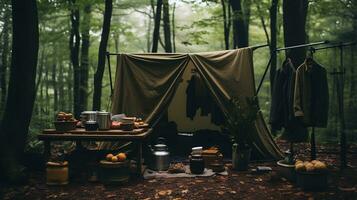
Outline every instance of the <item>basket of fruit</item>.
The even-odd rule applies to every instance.
[[[310,162],[306,161],[304,162],[300,160],[297,160],[295,164],[296,175],[297,181],[297,185],[305,190],[319,190],[327,188],[327,178],[328,172],[327,167],[325,163],[317,160],[314,160]]]
[[[55,129],[58,131],[65,132],[63,131],[68,131],[76,129],[77,122],[79,122],[72,116],[74,115],[70,113],[60,112],[59,112],[56,117],[56,121],[54,123]]]
[[[105,184],[122,184],[128,182],[129,180],[130,171],[129,166],[129,162],[125,153],[118,153],[117,155],[109,154],[106,155],[106,159],[105,160],[101,160],[99,165],[100,167],[100,181]]]

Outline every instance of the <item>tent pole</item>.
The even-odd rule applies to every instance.
[[[264,47],[268,47],[270,45],[268,44],[264,44],[260,45],[257,45],[249,47],[254,51],[260,48]]]
[[[266,75],[270,66],[272,59],[272,54],[270,57],[267,65],[263,75],[258,86],[256,93],[257,96],[261,88]]]
[[[112,99],[113,93],[113,89],[112,78],[111,73],[110,58],[110,53],[108,52],[106,52],[106,55],[108,64],[108,68],[110,83],[111,94],[110,96]]]

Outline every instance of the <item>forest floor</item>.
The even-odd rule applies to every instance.
[[[147,180],[136,178],[131,179],[129,183],[119,186],[108,186],[98,183],[92,183],[81,181],[72,181],[69,185],[63,186],[47,186],[45,183],[45,176],[44,172],[37,172],[31,173],[30,179],[26,185],[18,186],[2,186],[0,190],[0,199],[10,199],[99,199],[177,199],[242,199],[349,199],[357,199],[357,146],[352,146],[349,151],[348,160],[349,167],[343,171],[339,170],[339,156],[331,153],[339,150],[337,146],[318,146],[318,159],[327,163],[329,167],[329,171],[328,188],[323,191],[314,192],[304,191],[276,173],[277,168],[274,162],[262,162],[249,164],[251,169],[257,166],[272,166],[273,172],[262,174],[254,174],[250,171],[240,172],[229,170],[229,175],[225,176],[217,175],[212,177],[188,178],[155,179]],[[310,150],[309,145],[302,144],[296,149],[301,149],[297,154],[300,159],[308,159]],[[288,146],[280,141],[279,145],[284,149]]]

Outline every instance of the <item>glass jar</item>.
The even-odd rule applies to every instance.
[[[190,156],[190,170],[192,174],[202,174],[204,171],[204,161],[202,155],[198,154],[194,154]]]

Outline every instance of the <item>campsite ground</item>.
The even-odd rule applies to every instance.
[[[50,187],[45,184],[45,177],[43,172],[35,172],[31,174],[28,184],[20,186],[6,186],[1,189],[0,198],[2,194],[4,199],[148,199],[254,199],[357,199],[357,146],[352,146],[349,150],[353,153],[348,155],[349,168],[343,171],[338,170],[339,160],[338,155],[331,153],[338,151],[338,146],[319,146],[318,158],[328,164],[330,169],[329,180],[329,186],[327,190],[318,192],[306,192],[276,174],[276,168],[273,162],[255,163],[251,163],[251,168],[258,166],[271,166],[273,169],[273,173],[267,174],[253,174],[249,172],[241,172],[229,171],[229,176],[219,176],[199,178],[177,178],[173,179],[149,180],[136,179],[132,180],[128,184],[120,186],[104,186],[99,183],[90,183],[82,181],[71,182],[69,185],[60,187]],[[299,158],[303,159],[309,157],[309,145],[302,144],[298,153]],[[287,144],[278,143],[285,149]]]

